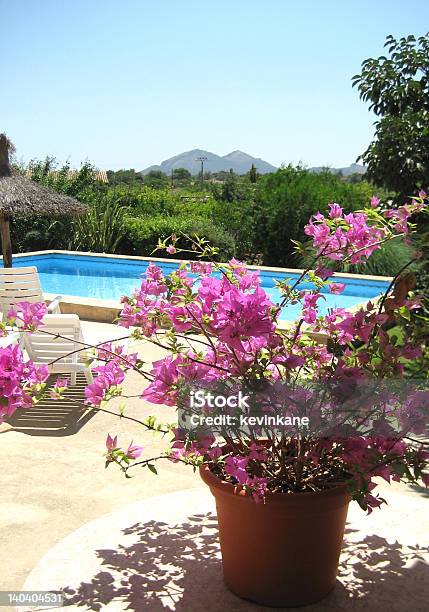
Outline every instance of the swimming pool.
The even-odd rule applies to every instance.
[[[37,267],[44,292],[71,296],[88,297],[109,300],[117,300],[124,295],[130,295],[139,284],[142,273],[146,270],[149,260],[128,258],[52,252],[14,257],[13,267],[33,266]],[[383,293],[389,285],[389,279],[371,279],[348,275],[340,276],[335,279],[346,284],[345,292],[340,295],[333,295],[328,292],[324,294],[325,300],[319,300],[319,313],[326,314],[329,308],[338,307],[349,308]],[[292,284],[299,276],[299,272],[280,271],[264,268],[260,272],[262,286],[275,304],[282,300],[274,281],[289,278]],[[295,320],[301,311],[297,305],[284,308],[279,318],[285,320]],[[177,268],[178,262],[166,260],[157,260],[156,262],[166,274]],[[302,283],[301,288],[312,288],[311,283]]]

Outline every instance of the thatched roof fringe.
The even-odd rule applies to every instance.
[[[5,134],[0,134],[0,215],[7,218],[12,217],[24,217],[36,215],[43,216],[54,216],[77,215],[85,213],[87,209],[86,205],[73,198],[37,183],[11,170],[9,160],[9,153],[14,150],[12,143],[8,140]]]
[[[7,177],[0,177],[0,214],[10,217],[16,216],[23,217],[35,215],[58,216],[84,214],[87,210],[87,206],[73,198],[63,194],[59,193],[26,178],[21,175],[14,175]]]

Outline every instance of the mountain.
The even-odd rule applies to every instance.
[[[228,171],[232,168],[235,173],[242,175],[249,171],[253,163],[260,174],[274,172],[278,169],[260,158],[256,158],[240,150],[236,150],[224,156],[220,156],[214,153],[205,150],[197,149],[181,153],[164,161],[159,165],[153,165],[141,171],[141,174],[145,175],[154,170],[161,171],[170,176],[172,170],[179,168],[185,168],[193,175],[197,175],[201,169],[201,162],[197,158],[202,157],[208,158],[204,162],[204,170],[208,172],[213,172]],[[366,168],[359,164],[353,163],[347,167],[337,168],[323,166],[308,168],[312,172],[319,173],[327,169],[333,173],[341,172],[343,176],[349,176],[353,174],[365,174]]]
[[[240,174],[244,174],[249,171],[253,163],[260,174],[265,174],[270,172],[274,172],[278,169],[260,158],[255,158],[239,150],[234,151],[224,156],[220,156],[208,151],[196,149],[179,154],[164,161],[159,165],[153,165],[141,171],[144,176],[154,170],[159,170],[169,175],[173,169],[184,168],[196,176],[201,170],[201,162],[196,158],[203,157],[207,158],[204,162],[204,170],[212,172],[228,171],[232,168],[235,173]]]
[[[349,176],[353,174],[364,174],[366,171],[366,167],[356,163],[352,163],[352,164],[346,167],[338,168],[334,168],[326,166],[314,167],[308,169],[312,172],[319,173],[325,170],[328,170],[333,173],[337,173],[341,172],[342,176]]]
[[[260,158],[255,158],[239,150],[236,150],[222,157],[222,159],[227,161],[227,165],[232,168],[238,174],[244,174],[250,170],[252,164],[254,164],[259,174],[264,174],[277,171],[277,168]]]

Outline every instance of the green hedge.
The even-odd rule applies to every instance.
[[[182,232],[190,236],[195,235],[206,238],[214,246],[218,247],[219,251],[218,260],[227,260],[234,256],[235,250],[235,242],[231,235],[218,225],[203,217],[187,216],[164,216],[159,215],[150,217],[127,217],[126,222],[126,238],[123,243],[122,253],[143,256],[150,256],[157,245],[159,239],[164,239],[174,233],[179,236]],[[191,248],[191,243],[180,236],[176,246],[183,248]],[[156,256],[169,257],[165,252],[159,252]]]

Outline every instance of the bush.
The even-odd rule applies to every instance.
[[[169,177],[162,171],[153,170],[144,176],[143,175],[143,180],[144,184],[157,189],[162,189],[166,188],[169,184]]]
[[[249,263],[261,263],[255,239],[258,233],[258,227],[255,221],[254,212],[255,205],[253,193],[249,193],[247,198],[236,200],[232,202],[226,202],[219,200],[215,200],[210,204],[210,209],[206,214],[215,224],[220,226],[234,238],[236,249],[235,255],[238,259],[247,261]]]
[[[178,235],[182,232],[188,235],[195,235],[206,238],[211,244],[219,249],[218,260],[228,260],[235,254],[235,240],[221,227],[204,217],[186,216],[164,216],[158,215],[151,217],[128,217],[126,221],[127,231],[127,237],[123,247],[123,253],[141,256],[150,256],[157,245],[159,239],[164,239],[174,233]],[[180,237],[177,246],[181,248],[191,248],[191,243],[184,238]],[[156,256],[167,257],[166,253],[160,253]]]
[[[293,240],[305,241],[304,227],[311,215],[319,211],[325,211],[329,202],[336,201],[348,212],[362,208],[367,205],[373,192],[373,187],[364,181],[360,183],[346,183],[339,177],[329,172],[317,174],[299,167],[288,166],[263,177],[258,181],[253,214],[255,226],[257,230],[254,240],[256,250],[260,251],[265,265],[293,267],[299,265],[299,258],[294,252]]]
[[[413,250],[409,247],[400,239],[395,239],[384,244],[377,250],[362,264],[353,265],[351,264],[338,264],[335,268],[335,262],[329,261],[329,267],[336,269],[336,271],[349,273],[384,276],[393,276],[406,265],[409,261],[413,259]],[[309,266],[314,258],[314,253],[304,257],[299,260],[299,267],[303,268]],[[415,264],[409,269],[416,269]]]
[[[78,171],[72,171],[69,164],[67,163],[59,167],[54,157],[47,157],[41,161],[34,160],[29,163],[28,167],[21,168],[22,171],[28,174],[31,179],[35,181],[51,188],[58,192],[64,193],[72,197],[79,199],[85,190],[104,191],[107,187],[96,179],[96,170],[89,162],[85,162]]]
[[[120,245],[126,233],[125,214],[127,209],[117,200],[110,194],[105,196],[96,196],[92,198],[89,204],[89,210],[87,214],[74,220],[73,225],[73,233],[70,242],[70,246],[71,250],[98,252],[103,253],[116,253],[120,252]]]
[[[381,245],[380,249],[374,252],[364,264],[358,265],[344,265],[341,271],[353,273],[372,275],[393,276],[406,265],[409,261],[413,259],[413,250],[405,244],[401,239],[396,239]]]
[[[57,219],[53,220],[45,217],[27,217],[23,218],[12,218],[10,226],[11,236],[11,240],[14,252],[18,253],[50,249],[67,249],[69,246],[68,241],[71,234],[71,226],[72,220],[70,217]]]
[[[140,214],[147,215],[151,215],[163,213],[168,214],[173,213],[177,198],[169,189],[155,189],[149,186],[141,185],[119,185],[108,190],[111,197],[115,199],[123,205],[128,207],[132,210],[132,214],[136,216]]]

